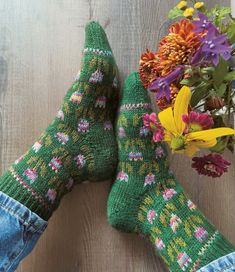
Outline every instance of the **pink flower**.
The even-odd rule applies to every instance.
[[[194,234],[197,240],[201,243],[207,238],[208,234],[208,233],[205,228],[201,227],[199,227],[195,229]]]
[[[165,152],[163,148],[161,147],[157,147],[155,151],[156,156],[157,160],[159,158],[163,158],[161,157],[165,156]]]
[[[66,189],[70,191],[72,188],[74,184],[74,181],[71,177],[68,181],[68,182],[65,187],[68,188]]]
[[[124,138],[126,136],[125,129],[122,127],[120,127],[118,131],[118,134],[120,138]]]
[[[212,128],[214,124],[213,118],[208,114],[206,113],[200,113],[192,111],[187,116],[186,114],[182,115],[182,119],[185,124],[186,122],[187,127],[186,128],[186,133],[190,132],[194,132],[198,131],[205,130]]]
[[[51,189],[49,189],[46,195],[46,196],[51,203],[54,203],[55,199],[56,199],[57,193],[55,190]]]
[[[153,210],[149,210],[147,215],[147,219],[150,224],[153,224],[153,222],[155,219],[157,215],[155,210],[151,209]]]
[[[165,247],[165,245],[163,241],[161,241],[163,240],[157,237],[155,241],[155,244],[159,251],[160,249],[160,251],[163,250]]]
[[[225,172],[227,172],[229,165],[230,167],[230,162],[226,161],[221,155],[213,153],[200,157],[195,157],[191,160],[193,160],[192,167],[195,168],[200,175],[204,175],[213,177],[213,178],[222,176]]]
[[[170,188],[165,190],[164,190],[162,194],[163,194],[163,196],[164,200],[168,200],[172,198],[176,193],[177,195],[177,193],[174,189]]]
[[[149,115],[150,114],[144,114],[143,118],[144,126],[150,130],[153,134],[153,141],[155,142],[159,142],[163,140],[164,136],[164,130],[160,123],[157,120],[157,116],[154,112]]]
[[[151,185],[155,183],[155,175],[151,174],[149,174],[145,177],[145,181],[144,186]]]

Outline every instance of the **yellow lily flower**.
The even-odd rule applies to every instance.
[[[164,129],[164,140],[168,143],[174,153],[184,153],[191,157],[193,155],[202,148],[209,148],[215,146],[217,142],[216,138],[223,137],[221,136],[231,135],[235,134],[235,130],[230,128],[224,127],[212,129],[203,130],[194,132],[184,133],[186,126],[182,119],[182,115],[188,115],[188,107],[190,102],[191,96],[191,92],[190,88],[185,86],[180,91],[177,96],[174,106],[174,110],[170,107],[162,111],[157,115]]]

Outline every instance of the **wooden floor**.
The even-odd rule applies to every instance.
[[[55,114],[68,87],[78,71],[84,39],[84,24],[91,19],[98,20],[105,27],[123,78],[129,73],[137,68],[140,53],[148,47],[154,50],[159,37],[166,29],[165,24],[168,8],[179,1],[167,0],[0,0],[0,171],[5,170],[10,164],[14,160],[25,151],[50,122]],[[86,184],[79,186],[70,194],[65,197],[60,207],[51,220],[48,228],[40,240],[32,254],[25,259],[16,272],[146,272],[167,271],[161,260],[156,256],[148,243],[134,235],[120,233],[108,226],[106,219],[106,202],[110,186],[110,181],[97,184]],[[187,191],[202,210],[226,237],[235,243],[235,179],[234,158],[233,154],[227,154],[227,158],[231,160],[233,165],[229,173],[219,180],[214,180],[207,178],[201,178],[191,169],[189,160],[182,157],[172,157],[172,168]],[[229,5],[229,1],[209,0],[210,4],[217,2]]]

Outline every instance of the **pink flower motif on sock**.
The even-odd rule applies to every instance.
[[[101,83],[103,79],[103,77],[104,75],[98,70],[97,70],[93,73],[92,74],[89,80],[89,83],[94,83],[92,84]]]
[[[153,209],[152,209],[148,211],[147,215],[147,219],[150,224],[153,224],[153,221],[156,219],[157,215],[156,211]]]
[[[205,228],[201,227],[199,227],[195,230],[194,234],[197,240],[201,243],[207,238],[208,234],[208,233]]]
[[[171,224],[169,224],[174,233],[176,233],[178,229],[179,225],[180,224],[182,223],[181,219],[176,215],[175,214],[171,214],[170,223]]]
[[[118,180],[128,182],[128,178],[129,178],[128,174],[123,171],[120,171],[117,176],[117,178]]]
[[[155,175],[151,174],[149,174],[145,177],[145,181],[144,186],[151,185],[155,183]]]
[[[53,157],[51,161],[50,160],[49,165],[52,169],[53,171],[54,169],[55,173],[58,173],[59,169],[62,167],[62,163],[59,158],[55,157]]]
[[[183,271],[186,271],[186,269],[188,266],[190,262],[191,264],[192,260],[184,251],[184,253],[180,253],[177,258],[177,261],[180,267]]]
[[[72,179],[71,177],[66,185],[66,188],[69,192],[71,190],[74,184],[74,182],[73,177]]]
[[[85,157],[83,155],[79,154],[80,155],[77,155],[74,159],[79,169],[83,168],[85,166],[86,162]]]
[[[104,109],[106,105],[107,99],[105,96],[100,96],[102,97],[98,97],[95,104],[95,107],[103,108]]]
[[[70,101],[75,104],[78,105],[81,103],[82,98],[83,94],[82,95],[81,91],[77,91],[73,93],[70,98]]]
[[[57,132],[59,133],[55,134],[55,138],[57,138],[59,142],[63,145],[65,145],[69,140],[69,136],[66,134],[61,132]]]
[[[112,121],[106,121],[104,124],[104,130],[109,131],[113,130],[113,126],[111,122]]]
[[[164,200],[168,200],[172,198],[176,193],[177,195],[177,193],[174,189],[170,188],[165,190],[164,190],[162,194],[163,194],[163,196]]]
[[[49,189],[46,195],[47,199],[53,204],[56,198],[57,194],[57,192],[55,190],[51,189]]]
[[[188,200],[187,205],[188,206],[190,210],[194,210],[196,207],[196,205],[190,200]]]
[[[156,159],[161,158],[165,156],[165,152],[163,148],[162,147],[158,147],[155,149]]]
[[[126,136],[125,129],[122,127],[120,127],[118,131],[118,134],[120,138],[124,138]]]
[[[35,169],[31,168],[29,168],[24,171],[24,175],[27,179],[28,181],[29,179],[30,183],[32,183],[37,179],[38,175]]]
[[[159,251],[160,249],[160,251],[163,250],[165,248],[165,244],[163,243],[162,239],[161,239],[157,237],[155,241],[155,244]]]
[[[35,142],[33,146],[32,147],[32,148],[36,154],[39,150],[40,150],[42,146],[42,142],[40,141],[36,141],[38,142]]]
[[[60,109],[57,113],[56,117],[62,120],[63,122],[64,118],[64,112],[61,110]]]
[[[79,123],[78,124],[78,132],[84,133],[89,132],[89,122],[85,119],[80,119]]]

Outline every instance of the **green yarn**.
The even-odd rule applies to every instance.
[[[86,33],[84,53],[80,76],[72,85],[65,97],[61,107],[57,114],[56,118],[30,149],[7,170],[0,178],[0,190],[11,197],[20,202],[44,219],[47,220],[58,206],[60,201],[64,194],[70,191],[75,183],[79,183],[86,180],[95,181],[100,181],[108,179],[114,175],[117,159],[117,149],[113,129],[119,93],[117,78],[117,69],[114,58],[105,33],[101,26],[95,22],[90,22],[86,27]]]
[[[199,268],[222,256],[234,251],[235,249],[213,226],[188,198],[183,189],[169,170],[167,159],[167,154],[165,148],[160,144],[153,143],[152,136],[143,126],[143,114],[152,112],[148,95],[141,82],[138,73],[133,73],[128,78],[125,83],[121,101],[119,114],[117,122],[117,134],[119,153],[118,155],[119,159],[117,176],[108,199],[108,220],[111,225],[122,231],[140,233],[150,240],[171,271],[195,271]]]

